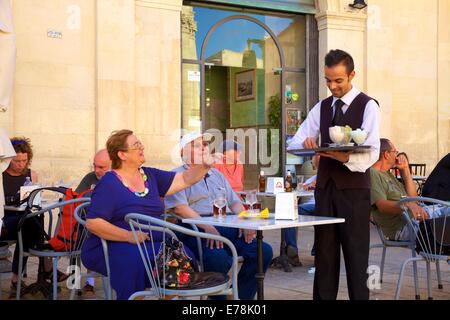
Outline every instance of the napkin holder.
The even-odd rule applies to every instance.
[[[282,192],[276,194],[275,207],[275,220],[298,220],[298,205],[297,196],[295,192]]]
[[[266,189],[266,193],[271,193],[276,194],[282,192],[284,192],[284,181],[283,177],[269,177],[267,178]]]

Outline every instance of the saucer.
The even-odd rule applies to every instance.
[[[346,144],[330,143],[328,144],[330,148],[331,147],[343,147],[354,146],[355,144],[351,142]]]

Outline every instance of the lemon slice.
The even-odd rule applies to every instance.
[[[268,208],[266,208],[260,212],[260,217],[263,218],[269,218],[269,212]]]
[[[238,216],[241,217],[247,217],[248,216],[248,212],[244,210],[245,211],[240,212]]]

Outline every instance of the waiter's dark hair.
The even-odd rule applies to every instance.
[[[379,160],[381,160],[385,152],[390,151],[391,151],[392,147],[390,140],[385,138],[381,138],[380,141],[380,147]]]
[[[354,63],[353,59],[350,54],[342,50],[338,49],[334,50],[330,50],[326,56],[325,57],[325,65],[329,68],[333,67],[342,63],[342,64],[346,67],[347,71],[348,76],[354,69]]]

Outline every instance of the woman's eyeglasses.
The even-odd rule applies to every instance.
[[[143,148],[144,146],[141,141],[136,141],[136,142],[126,149],[127,150],[139,150]]]

